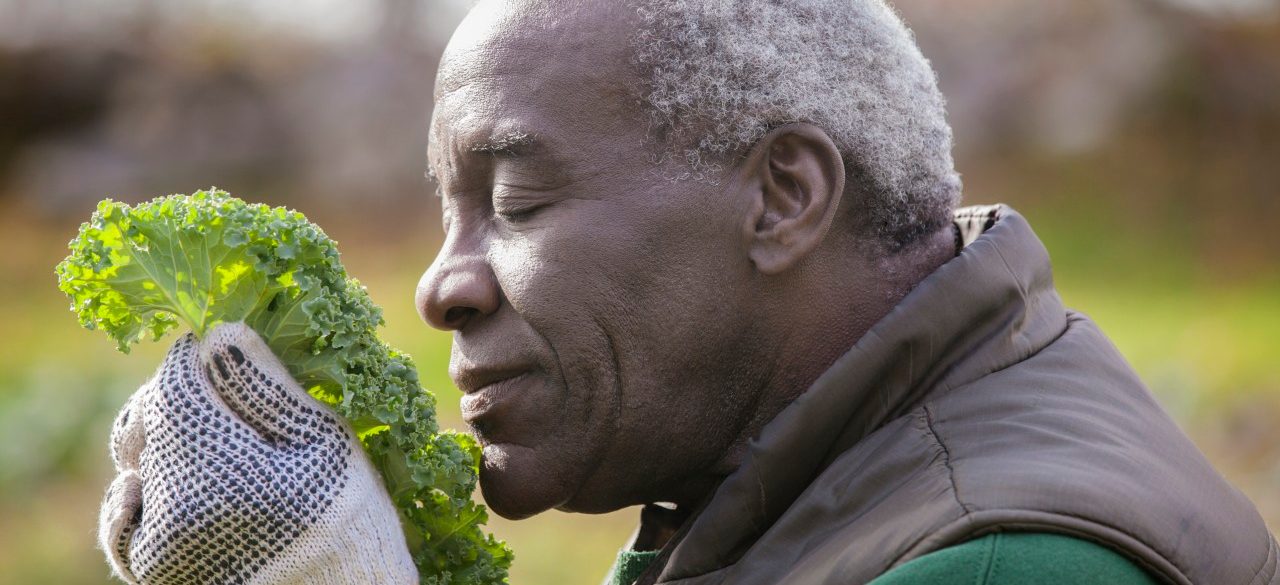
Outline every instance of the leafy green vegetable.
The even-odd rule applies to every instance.
[[[165,197],[132,207],[105,199],[69,245],[71,253],[57,268],[60,287],[69,297],[83,327],[105,331],[124,353],[146,335],[155,340],[182,323],[201,337],[219,322],[243,321],[258,332],[304,388],[349,420],[386,484],[396,506],[423,585],[485,585],[505,582],[512,555],[505,545],[479,529],[488,520],[485,509],[471,500],[478,474],[479,447],[468,435],[438,431],[433,395],[421,388],[412,360],[379,340],[375,329],[383,323],[381,312],[358,281],[347,277],[334,242],[299,212],[247,203],[219,190]]]

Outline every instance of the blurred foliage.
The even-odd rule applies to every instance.
[[[5,334],[0,349],[0,583],[106,584],[108,571],[94,545],[97,506],[110,474],[105,438],[115,410],[159,363],[163,344],[145,345],[127,357],[77,326],[51,274],[76,226],[104,195],[132,200],[218,184],[254,201],[298,206],[338,240],[349,272],[363,280],[387,314],[386,340],[416,356],[426,385],[438,393],[443,426],[462,427],[447,370],[450,337],[422,326],[411,304],[413,286],[439,247],[439,210],[421,176],[433,72],[442,46],[467,1],[381,0],[311,2],[86,0],[74,11],[61,2],[0,0],[0,233],[0,319]],[[967,203],[1009,202],[1027,217],[1050,249],[1063,299],[1097,320],[1173,414],[1227,477],[1257,502],[1274,529],[1280,522],[1280,291],[1280,9],[1273,0],[1080,0],[1067,3],[1029,3],[1012,0],[901,0],[896,2],[938,70],[957,136],[957,165],[965,178]],[[596,517],[553,512],[520,522],[493,521],[493,528],[516,550],[513,583],[596,584],[634,524],[635,510]]]

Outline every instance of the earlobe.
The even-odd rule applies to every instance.
[[[795,123],[775,129],[758,141],[743,162],[742,170],[749,180],[743,184],[752,185],[750,214],[745,226],[750,259],[759,271],[766,274],[778,274],[786,271],[815,250],[824,239],[832,223],[843,196],[845,176],[843,161],[838,149],[825,131],[811,124]]]

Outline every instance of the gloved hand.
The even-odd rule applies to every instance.
[[[134,394],[118,416],[111,438],[111,452],[118,474],[108,490],[100,515],[99,542],[116,574],[126,582],[150,585],[415,584],[418,579],[394,508],[381,481],[346,422],[301,389],[257,333],[240,323],[218,325],[200,342],[191,333],[176,341],[156,376]]]

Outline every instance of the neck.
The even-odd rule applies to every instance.
[[[683,512],[694,510],[708,499],[722,480],[740,466],[750,443],[771,420],[812,385],[839,358],[846,353],[872,326],[891,311],[919,282],[956,255],[955,238],[951,224],[914,245],[894,253],[847,253],[857,245],[846,241],[831,242],[784,282],[775,283],[763,293],[768,309],[759,320],[760,337],[764,342],[763,360],[769,362],[761,371],[753,414],[717,464],[671,493],[669,499]]]
[[[916,244],[892,254],[847,254],[844,242],[834,242],[811,263],[797,272],[792,282],[782,283],[779,289],[784,294],[774,306],[782,308],[768,325],[776,334],[772,336],[774,362],[764,383],[754,416],[717,467],[729,473],[740,465],[748,444],[772,419],[805,391],[919,283],[956,254],[954,229],[949,224]]]

